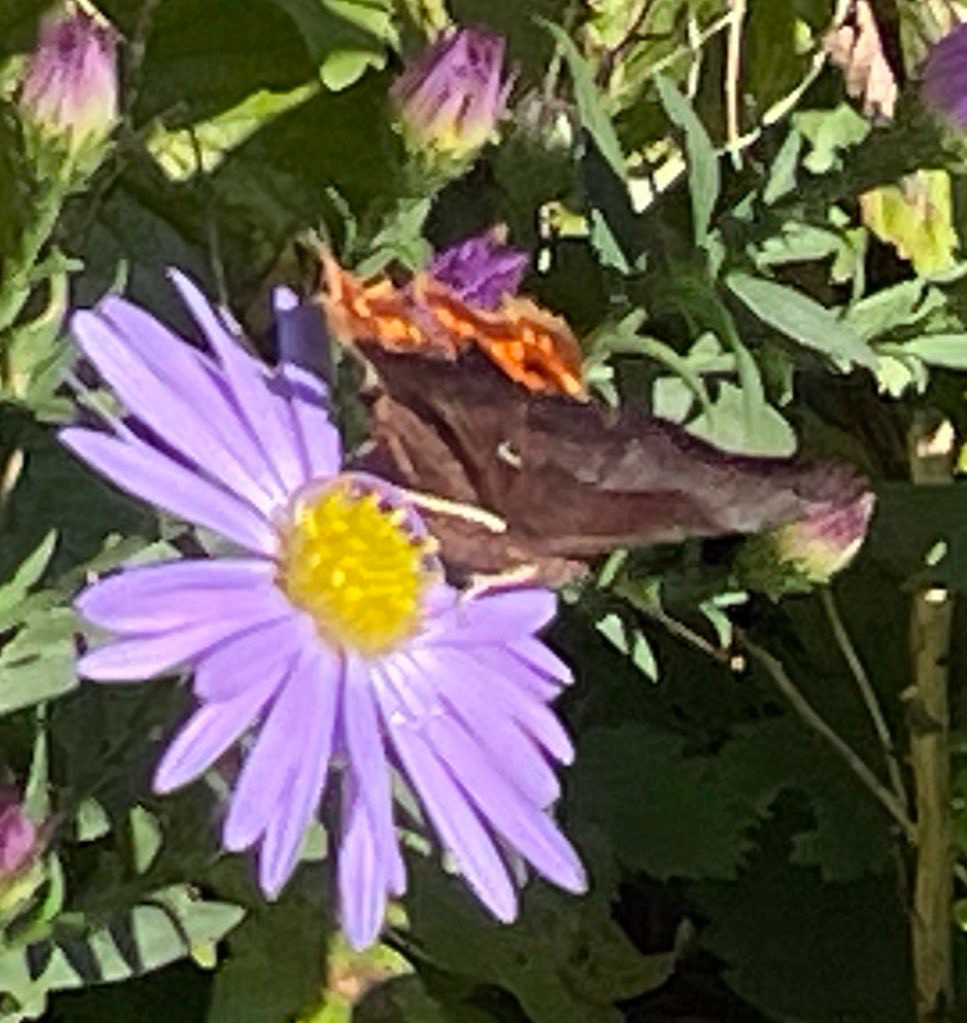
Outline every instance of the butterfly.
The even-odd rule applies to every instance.
[[[586,571],[588,560],[617,548],[676,542],[691,537],[757,532],[819,513],[868,489],[856,469],[841,462],[737,456],[694,438],[681,427],[632,408],[609,409],[590,399],[581,373],[581,348],[564,320],[527,299],[507,298],[495,312],[471,306],[444,284],[423,273],[398,286],[386,276],[362,281],[327,256],[324,261],[325,289],[321,297],[331,335],[363,359],[375,382],[370,395],[372,441],[354,463],[408,489],[415,497],[454,579],[520,573],[530,580],[556,586]]]

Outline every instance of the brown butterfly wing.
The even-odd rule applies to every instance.
[[[447,558],[472,571],[493,572],[495,558],[505,570],[532,560],[545,580],[559,579],[562,567],[617,547],[672,542],[688,537],[759,531],[807,516],[828,504],[860,493],[865,484],[853,468],[835,463],[810,465],[786,459],[746,458],[728,455],[668,423],[630,410],[614,415],[596,405],[558,397],[532,395],[511,381],[477,350],[468,349],[452,362],[389,352],[379,345],[363,343],[359,348],[375,370],[383,391],[373,406],[373,433],[395,480],[408,487],[486,509],[507,522],[507,532],[496,538],[446,515],[433,524]],[[472,546],[474,538],[481,543],[479,557]]]

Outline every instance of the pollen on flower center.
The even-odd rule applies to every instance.
[[[343,476],[320,490],[295,498],[289,523],[283,534],[283,550],[279,582],[292,603],[311,614],[323,635],[332,642],[367,654],[384,653],[418,629],[425,592],[438,576],[432,539],[416,531],[408,520],[407,510],[393,505],[354,476]]]

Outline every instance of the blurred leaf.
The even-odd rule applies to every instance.
[[[382,69],[385,64],[387,46],[397,46],[392,0],[272,0],[293,18],[314,60],[318,63],[320,76],[326,87],[338,91],[351,85],[371,67]]]
[[[202,901],[186,886],[173,886],[152,896],[153,904],[142,904],[117,917],[110,925],[57,934],[46,942],[52,951],[43,969],[33,976],[24,948],[10,948],[0,952],[0,989],[12,996],[20,1006],[12,1019],[38,1018],[44,1011],[48,992],[90,984],[124,980],[136,973],[148,972],[188,955],[192,946],[221,939],[240,922],[244,910],[226,903]],[[113,929],[122,923],[126,940],[132,941],[140,966],[135,972],[118,943],[119,931]]]
[[[920,358],[927,364],[950,369],[959,370],[967,370],[967,332],[958,334],[933,334],[917,337],[898,346],[903,352]]]
[[[875,355],[853,330],[827,309],[796,289],[768,280],[739,272],[731,272],[725,279],[726,285],[756,316],[804,346],[836,358],[875,369]]]
[[[657,75],[655,81],[661,100],[670,120],[684,132],[685,148],[689,173],[689,190],[691,198],[694,236],[697,245],[704,245],[720,190],[720,175],[717,156],[706,129],[688,102],[671,81],[662,75]]]
[[[568,33],[559,26],[540,18],[542,23],[552,35],[565,59],[573,81],[575,96],[582,124],[587,130],[619,181],[626,181],[627,169],[620,142],[611,120],[603,105],[601,93],[595,84],[591,70]]]
[[[207,1023],[277,1023],[294,1015],[306,1005],[312,1003],[323,986],[326,961],[327,923],[321,871],[316,869],[300,871],[276,902],[266,903],[259,900],[246,920],[228,939],[229,957],[215,977]]]
[[[798,112],[793,115],[793,124],[810,143],[812,149],[803,161],[804,166],[814,174],[824,174],[842,165],[841,150],[849,149],[864,141],[870,132],[870,124],[847,103],[841,103],[835,109]]]
[[[895,897],[895,879],[888,877],[868,877],[847,885],[823,882],[815,871],[787,867],[774,855],[759,857],[738,883],[694,885],[690,892],[711,922],[702,932],[702,944],[728,963],[726,977],[734,989],[773,1019],[825,1023],[835,1020],[906,1020],[909,985],[905,919]]]
[[[865,193],[859,198],[863,223],[881,240],[893,245],[901,258],[910,260],[916,273],[923,275],[938,273],[955,265],[955,252],[960,244],[953,222],[950,176],[945,170],[921,170],[905,179],[900,186],[887,185]]]
[[[531,1019],[559,1023],[619,1023],[621,1016],[613,1004],[664,984],[674,968],[675,952],[647,956],[640,954],[611,919],[605,891],[578,899],[534,883],[524,891],[520,918],[510,927],[490,919],[458,880],[443,875],[433,863],[411,860],[412,887],[406,902],[412,935],[436,966],[501,986],[513,994]]]
[[[53,552],[57,537],[56,532],[52,530],[18,567],[8,582],[0,584],[0,632],[14,622],[9,615],[24,598],[28,592],[41,578]]]
[[[76,687],[78,682],[74,669],[75,653],[74,639],[75,615],[70,609],[58,609],[40,613],[27,619],[15,636],[0,648],[0,715],[59,696]]]

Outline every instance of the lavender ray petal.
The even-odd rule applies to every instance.
[[[352,772],[358,784],[360,796],[366,806],[380,845],[389,845],[395,842],[389,768],[386,760],[376,707],[373,699],[370,672],[365,662],[358,655],[349,654],[346,658],[346,672],[343,690],[342,717],[343,732]]]
[[[172,334],[147,313],[120,298],[104,299],[97,307],[155,371],[173,387],[182,389],[187,399],[210,415],[210,426],[244,466],[250,478],[257,481],[273,499],[282,502],[286,496],[286,492],[274,475],[270,464],[244,418],[226,394],[224,376],[219,367],[208,357],[187,344],[171,343]]]
[[[202,705],[189,719],[168,747],[155,773],[153,787],[157,793],[167,793],[199,777],[224,753],[232,746],[251,725],[279,682],[275,679],[267,679],[258,687],[245,693],[233,701]]]
[[[539,589],[519,589],[484,596],[458,603],[450,613],[441,615],[429,622],[427,628],[413,645],[471,645],[508,642],[513,639],[529,636],[553,619],[556,609],[556,597],[551,591]]]
[[[247,549],[258,553],[273,554],[277,541],[276,534],[269,522],[252,508],[144,443],[80,428],[69,427],[60,432],[60,440],[85,461],[113,481],[116,486],[195,524],[210,528]]]
[[[241,413],[286,491],[290,493],[306,482],[293,429],[285,414],[284,404],[271,395],[262,367],[242,350],[197,287],[182,273],[171,269],[169,276],[205,333],[207,340],[218,358]]]
[[[331,659],[336,655],[320,646],[304,651],[287,684],[299,688],[304,700],[299,732],[290,739],[303,753],[290,784],[284,788],[266,827],[259,857],[259,883],[268,898],[276,898],[295,868],[307,829],[320,801],[328,772],[333,742],[337,703],[335,686],[325,684],[331,677]]]
[[[468,884],[498,920],[509,922],[515,918],[517,911],[516,894],[496,846],[464,795],[431,751],[396,696],[390,665],[382,665],[378,669],[384,678],[376,690],[386,728],[409,780],[422,802],[444,846],[452,852]]]
[[[327,411],[327,389],[312,375],[299,367],[289,364],[281,367],[280,378],[284,385],[284,393],[290,408],[306,478],[311,479],[323,479],[337,474],[341,469],[342,451],[341,438]]]
[[[505,839],[545,877],[566,890],[583,893],[587,884],[585,873],[576,852],[556,827],[548,814],[525,801],[520,792],[494,767],[468,732],[452,718],[440,717],[427,721],[425,732],[429,743],[480,812]]]
[[[544,642],[534,637],[526,637],[510,641],[506,645],[514,655],[548,680],[562,686],[573,685],[573,674],[569,666],[554,653]]]
[[[210,399],[215,390],[210,384],[205,389],[204,400],[191,385],[192,375],[174,379],[158,373],[150,363],[141,357],[138,345],[129,343],[126,334],[118,332],[109,321],[92,312],[78,312],[72,319],[71,328],[83,351],[133,414],[209,475],[267,516],[279,503],[278,494],[264,488],[261,479],[253,477],[236,457],[234,449],[225,443],[211,424],[219,414],[218,403]],[[163,351],[169,355],[186,345],[165,330],[166,344]],[[192,367],[201,378],[207,376],[196,363]],[[182,363],[194,363],[192,359],[183,359]],[[131,318],[119,313],[122,320]]]
[[[473,649],[475,659],[482,664],[486,664],[494,672],[504,677],[512,677],[516,685],[525,690],[536,699],[543,703],[551,703],[561,695],[562,686],[549,680],[546,676],[536,671],[528,664],[523,662],[513,653],[509,646],[494,646]]]
[[[307,616],[287,606],[287,612],[282,617],[259,624],[244,632],[233,635],[204,655],[194,671],[193,690],[200,699],[207,701],[223,701],[233,699],[247,689],[258,684],[263,676],[279,673],[305,647],[318,643],[315,627]]]
[[[344,831],[340,845],[338,861],[338,882],[341,924],[352,947],[357,950],[365,949],[375,942],[382,928],[385,912],[388,886],[386,868],[380,853],[379,843],[364,802],[358,793],[349,791],[344,798]],[[350,784],[346,786],[350,791],[355,787]]]
[[[439,696],[452,710],[483,749],[490,755],[500,771],[529,801],[542,808],[549,806],[559,798],[560,788],[556,775],[547,762],[540,748],[498,704],[488,698],[487,690],[478,685],[472,656],[460,649],[415,652],[412,656],[415,667],[427,678],[434,682]]]
[[[255,742],[244,762],[223,829],[223,844],[227,850],[237,851],[252,845],[264,832],[272,818],[284,787],[305,765],[305,751],[292,739],[299,734],[306,712],[307,701],[317,700],[317,693],[305,684],[304,675],[287,680],[277,695]],[[324,651],[318,659],[318,676],[314,681],[321,693],[320,699],[331,706],[324,709],[322,730],[329,729],[329,746],[322,738],[318,753],[327,763],[330,757],[332,724],[342,681],[342,667],[338,655],[332,651]]]
[[[108,644],[86,654],[78,661],[76,669],[81,676],[100,681],[136,681],[166,673],[181,665],[189,662],[235,633],[241,632],[266,620],[262,611],[238,617],[221,617],[161,634],[135,637]]]
[[[167,631],[214,617],[235,616],[255,609],[260,601],[266,609],[267,615],[281,613],[285,606],[285,599],[273,584],[274,567],[270,562],[259,560],[192,560],[128,569],[92,584],[79,595],[75,602],[77,612],[93,624],[114,632],[143,634]]]

